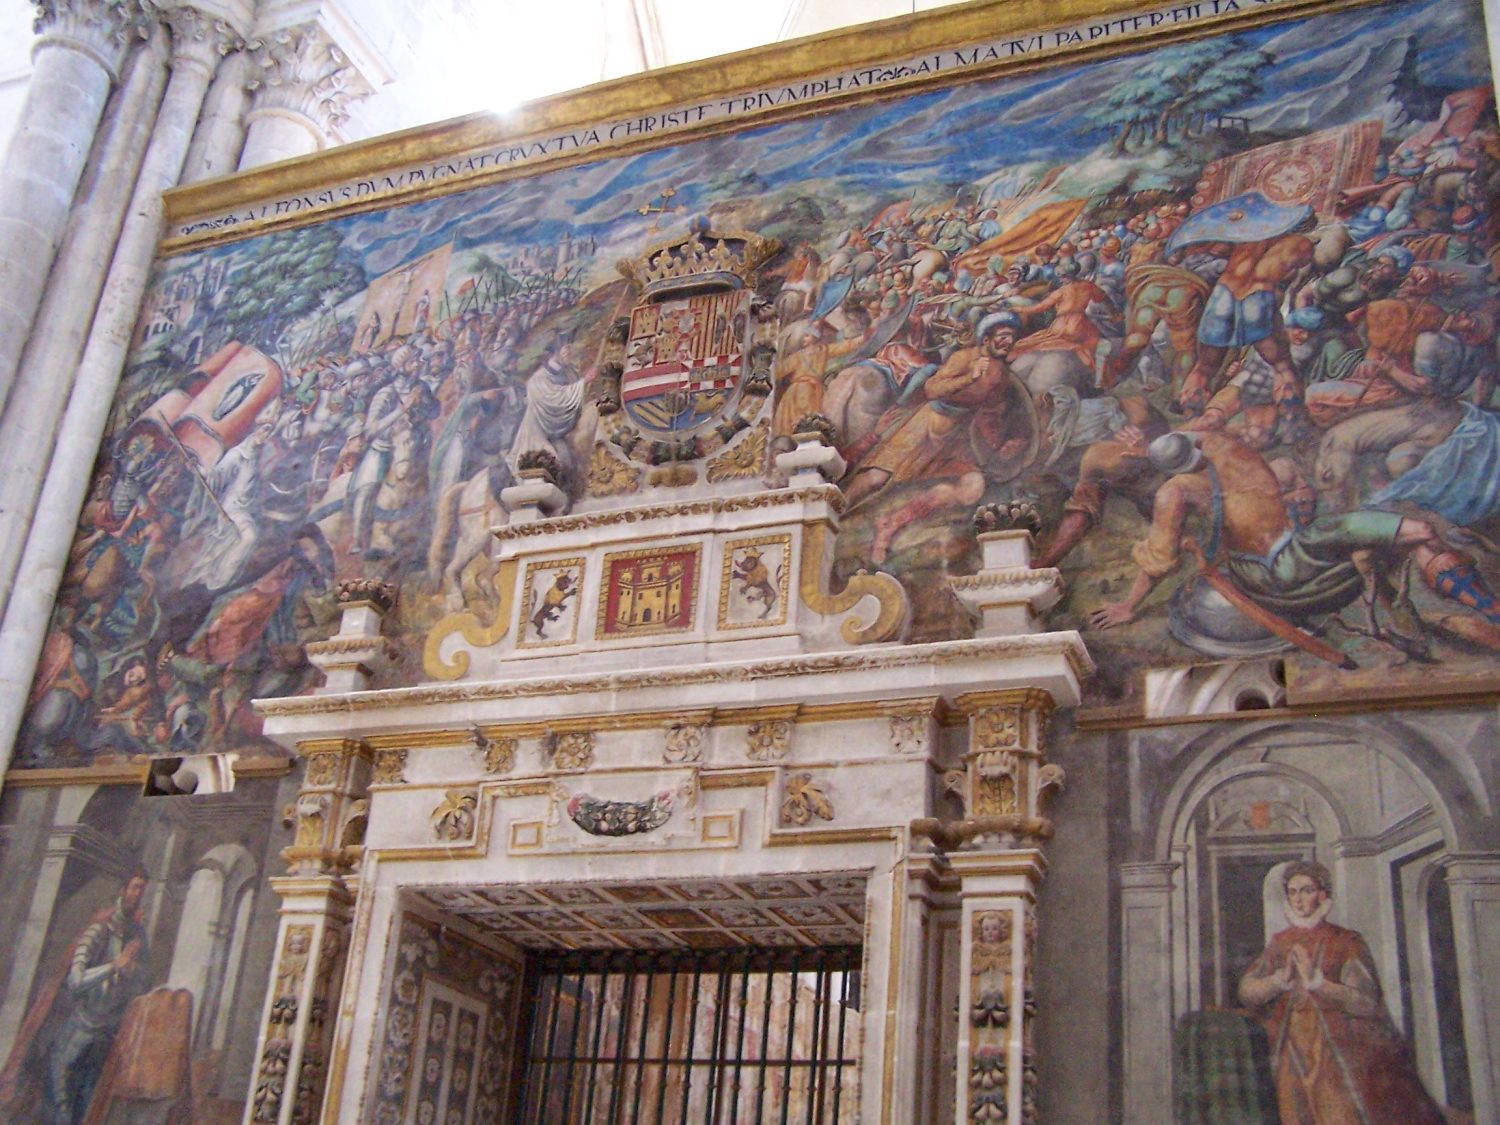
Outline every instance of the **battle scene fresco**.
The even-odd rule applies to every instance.
[[[751,469],[774,484],[769,458],[820,415],[849,466],[839,568],[888,570],[912,591],[914,641],[961,636],[972,628],[940,579],[978,566],[971,514],[981,502],[1027,500],[1041,516],[1038,565],[1061,567],[1069,588],[1049,627],[1082,629],[1099,667],[1090,703],[1130,703],[1143,667],[1284,651],[1304,690],[1336,694],[1493,678],[1500,649],[1500,414],[1494,409],[1497,221],[1492,207],[1500,148],[1478,4],[1435,0],[1364,7],[1026,75],[936,89],[592,163],[164,258],[158,263],[53,618],[16,757],[19,768],[100,763],[199,748],[269,754],[250,700],[309,691],[319,681],[301,646],[334,631],[339,580],[378,577],[400,586],[393,625],[406,656],[385,682],[421,681],[421,637],[443,616],[467,606],[487,620],[496,602],[487,530],[507,517],[498,495],[526,465],[552,464],[576,509],[647,502],[600,430],[600,358],[612,325],[659,348],[670,326],[634,320],[632,287],[615,266],[696,229],[751,232],[780,248],[761,268],[755,304],[777,318],[767,458]],[[705,376],[684,399],[643,396],[624,403],[632,417],[696,426],[742,391]],[[782,584],[760,554],[767,573],[733,620],[781,614]],[[741,304],[701,297],[703,316],[730,327],[692,354],[732,350]],[[563,586],[527,635],[543,644],[573,627]]]

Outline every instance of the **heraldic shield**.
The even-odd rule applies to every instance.
[[[757,271],[780,251],[780,243],[746,231],[715,231],[699,220],[684,237],[654,246],[640,257],[619,262],[619,271],[634,285],[636,301],[629,316],[617,322],[615,348],[606,352],[601,369],[605,394],[599,405],[611,440],[633,458],[653,462],[695,459],[723,446],[753,420],[770,391],[769,367],[775,331],[773,312],[754,292]]]
[[[643,430],[665,433],[690,431],[721,413],[735,392],[746,362],[749,344],[751,292],[730,290],[639,304],[632,310],[620,391],[622,407]]]

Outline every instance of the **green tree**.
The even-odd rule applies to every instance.
[[[356,255],[343,246],[341,235],[330,223],[274,233],[245,247],[232,262],[224,281],[222,301],[214,318],[224,331],[218,345],[237,339],[280,359],[280,342],[290,328],[308,316],[340,302],[364,288],[367,277]]]
[[[1272,54],[1261,49],[1215,40],[1186,44],[1161,50],[1146,61],[1104,99],[1085,112],[1092,126],[1108,129],[1114,136],[1114,153],[1123,153],[1136,135],[1160,147],[1172,141],[1174,128],[1181,139],[1202,128],[1210,118],[1242,104],[1260,90],[1260,75],[1274,60]]]

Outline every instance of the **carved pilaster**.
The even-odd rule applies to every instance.
[[[1032,984],[1037,927],[1034,901],[1046,865],[1040,850],[1020,849],[1006,852],[950,854],[950,864],[960,876],[963,903],[958,1084],[954,1121],[960,1125],[1003,1123],[1010,1125],[1037,1125],[1034,1023],[1036,1000]]]
[[[286,820],[295,828],[294,842],[281,853],[292,874],[271,880],[273,889],[282,897],[281,921],[247,1112],[249,1122],[289,1125],[319,1121],[333,1027],[334,1004],[342,983],[354,894],[346,882],[361,868],[374,756],[368,744],[355,739],[328,739],[304,742],[297,748],[304,762],[303,783],[296,802],[286,808]]]
[[[270,881],[283,900],[275,959],[263,1019],[247,1113],[249,1122],[268,1125],[300,1125],[319,1121],[333,1027],[333,1009],[343,978],[353,897],[339,879],[284,877]]]
[[[375,90],[321,23],[313,21],[262,33],[252,47],[254,74],[248,86],[254,91],[251,115],[280,112],[306,120],[323,143],[348,120],[350,104],[371,95]]]

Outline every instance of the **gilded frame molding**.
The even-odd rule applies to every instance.
[[[1117,54],[1215,33],[1229,26],[1256,26],[1309,14],[1374,4],[1381,0],[1191,0],[1145,5],[1129,0],[975,0],[955,7],[908,15],[629,76],[531,102],[506,115],[475,114],[370,139],[244,172],[170,189],[164,197],[168,228],[159,250],[168,255],[343,216],[378,210],[546,171],[914,92]],[[818,91],[819,81],[855,68],[868,77],[850,87]],[[610,138],[608,133],[649,118],[671,123]],[[1009,49],[963,58],[961,49],[998,43]],[[226,226],[192,227],[243,209],[244,217]],[[781,97],[800,81],[815,89],[804,96]],[[724,105],[722,114],[701,108]],[[924,56],[938,63],[924,68]]]

